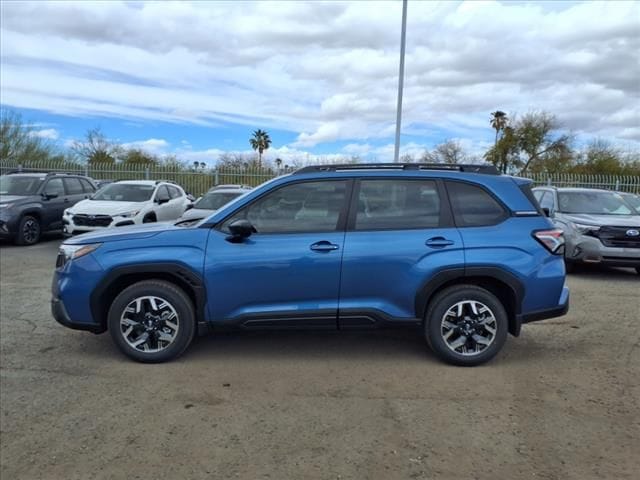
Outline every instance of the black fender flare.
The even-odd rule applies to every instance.
[[[503,269],[491,266],[476,266],[472,267],[444,269],[440,271],[423,283],[421,287],[416,294],[415,301],[415,313],[417,318],[424,318],[430,300],[438,289],[449,282],[471,278],[483,277],[496,280],[508,286],[512,292],[515,300],[513,316],[510,319],[510,332],[515,336],[519,335],[521,325],[520,316],[522,303],[524,298],[525,290],[521,281],[513,274]]]
[[[199,330],[206,325],[206,289],[202,277],[185,265],[177,262],[163,262],[159,263],[152,263],[130,264],[111,269],[102,279],[90,294],[90,309],[95,322],[106,328],[106,321],[109,305],[103,305],[103,297],[120,278],[127,276],[138,276],[142,279],[151,277],[155,274],[161,274],[160,278],[172,280],[183,289],[188,289],[187,293],[193,296],[196,313],[196,319]]]

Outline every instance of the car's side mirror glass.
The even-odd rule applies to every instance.
[[[244,219],[239,219],[232,222],[228,227],[231,234],[228,240],[234,242],[238,242],[243,240],[247,238],[257,231],[255,228],[248,220]]]

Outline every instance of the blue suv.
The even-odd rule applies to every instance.
[[[494,357],[504,345],[508,333],[518,337],[523,323],[564,315],[568,308],[569,291],[565,284],[562,231],[555,228],[540,209],[531,192],[529,180],[499,174],[492,166],[412,164],[310,166],[270,181],[236,199],[205,220],[115,229],[71,238],[60,247],[53,283],[52,312],[59,324],[100,334],[108,330],[119,349],[131,358],[143,362],[163,362],[177,357],[190,345],[194,335],[231,327],[246,329],[302,328],[343,330],[387,326],[411,326],[420,328],[434,353],[443,360],[456,365],[477,365]]]

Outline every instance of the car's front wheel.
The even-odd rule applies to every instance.
[[[18,230],[15,239],[15,243],[18,245],[34,245],[39,241],[41,234],[41,226],[39,220],[35,217],[30,215],[26,215],[21,218],[18,226]]]
[[[489,361],[500,351],[506,340],[508,329],[508,318],[503,305],[497,297],[485,289],[472,285],[455,285],[438,293],[429,305],[425,320],[425,333],[427,341],[436,355],[448,363],[464,366],[474,366]]]
[[[195,331],[195,316],[193,304],[184,291],[172,283],[158,280],[148,280],[136,283],[123,290],[113,301],[108,313],[108,327],[113,341],[124,354],[137,361],[149,363],[157,363],[171,360],[182,354],[192,341]]]

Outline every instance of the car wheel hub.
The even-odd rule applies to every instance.
[[[487,349],[495,340],[497,329],[497,322],[495,316],[489,307],[482,303],[474,300],[464,300],[453,305],[444,314],[441,321],[441,336],[448,348],[458,354],[465,356],[478,355]]]
[[[148,353],[153,353],[161,351],[169,347],[176,339],[179,328],[179,320],[176,310],[170,302],[160,297],[154,296],[142,296],[134,299],[123,310],[120,321],[120,331],[127,344],[136,350]]]

